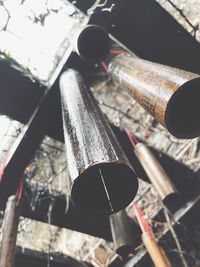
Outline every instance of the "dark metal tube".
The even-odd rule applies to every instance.
[[[124,208],[133,200],[138,188],[138,181],[130,164],[98,106],[93,96],[90,91],[86,86],[80,74],[74,70],[70,69],[61,75],[60,80],[61,101],[62,107],[65,140],[68,172],[71,182],[72,187],[71,192],[72,200],[79,209],[91,214],[111,214]]]
[[[122,210],[117,213],[112,215],[109,217],[112,236],[114,244],[115,249],[118,254],[124,258],[127,258],[130,253],[133,253],[134,249],[134,236],[133,229],[132,229],[125,210]]]
[[[15,250],[17,234],[20,215],[21,209],[21,202],[16,196],[12,195],[13,196],[10,196],[7,202],[3,223],[2,230],[2,238],[0,250],[0,266],[3,267],[13,267],[14,265]]]
[[[81,57],[85,60],[92,63],[97,63],[104,59],[109,53],[111,45],[111,42],[108,34],[105,29],[97,25],[88,25],[84,27],[78,27],[80,28],[74,30],[72,34],[72,43],[75,50],[80,56]]]
[[[114,81],[122,87],[128,90],[131,96],[158,120],[170,133],[179,138],[193,138],[200,135],[200,120],[199,122],[200,106],[199,102],[200,96],[200,75],[151,62],[139,58],[135,56],[125,55],[121,55],[114,58],[109,65],[109,71]]]
[[[165,171],[156,159],[153,154],[150,150],[145,144],[139,143],[135,145],[134,151],[136,155],[148,176],[151,182],[155,189],[158,193],[161,199],[164,203],[167,206],[171,207],[176,204],[179,199],[179,194],[171,180],[168,176]]]

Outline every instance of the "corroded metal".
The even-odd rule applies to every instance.
[[[10,196],[7,202],[3,223],[2,230],[2,238],[0,250],[0,266],[3,267],[14,267],[15,248],[17,235],[19,221],[21,209],[21,200],[19,200],[15,195],[11,195],[13,196]]]
[[[200,123],[199,119],[200,109],[199,101],[200,97],[200,75],[147,61],[134,56],[126,55],[120,55],[111,60],[109,67],[109,71],[114,81],[129,92],[131,96],[158,120],[170,133],[179,138],[193,138],[200,135]]]
[[[71,181],[71,194],[74,204],[80,209],[91,214],[111,214],[124,208],[133,200],[138,188],[138,181],[130,164],[98,106],[92,94],[85,84],[80,74],[74,70],[70,69],[61,75],[60,82],[61,98],[65,141],[68,173]]]
[[[127,258],[128,255],[134,251],[134,236],[133,229],[132,229],[125,210],[122,210],[117,213],[112,215],[109,217],[111,230],[114,246],[115,249],[118,254],[124,258]]]
[[[148,147],[144,144],[140,143],[137,143],[134,148],[134,151],[136,155],[148,176],[151,182],[161,199],[164,203],[165,204],[170,207],[177,204],[177,202],[179,199],[179,194],[171,180],[168,176],[165,171],[155,157]]]
[[[73,29],[72,36],[71,41],[72,39],[72,44],[75,50],[80,56],[81,57],[88,62],[94,63],[99,62],[105,58],[108,54],[110,50],[111,44],[111,42],[108,34],[105,29],[97,25],[87,25],[87,26],[75,28]]]

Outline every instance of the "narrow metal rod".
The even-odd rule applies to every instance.
[[[160,248],[155,239],[152,238],[149,233],[146,232],[142,234],[142,239],[145,246],[152,260],[155,265],[155,267],[172,267],[172,265],[164,251]]]
[[[179,194],[175,186],[163,168],[154,156],[150,149],[144,144],[140,143],[139,143],[135,145],[134,150],[136,156],[140,162],[143,167],[156,191],[157,191],[159,196],[166,206],[167,205],[168,207],[172,207],[178,203],[179,199]]]

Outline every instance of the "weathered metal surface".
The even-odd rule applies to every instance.
[[[14,265],[15,249],[17,234],[18,227],[21,209],[21,202],[16,196],[12,195],[13,196],[10,196],[7,202],[3,223],[2,232],[2,238],[0,250],[0,266],[3,267],[13,267]]]
[[[199,121],[200,107],[199,103],[200,91],[199,89],[200,85],[200,75],[167,66],[147,61],[134,56],[126,55],[121,55],[114,58],[109,65],[109,71],[114,81],[129,92],[132,97],[136,100],[162,124],[170,133],[179,138],[193,138],[200,135],[200,125]]]
[[[89,17],[84,14],[73,5],[67,1],[62,1],[58,0],[54,9],[52,10],[50,3],[47,3],[46,7],[49,12],[46,13],[45,10],[40,10],[40,15],[36,24],[32,16],[29,16],[30,12],[36,15],[38,7],[30,6],[25,3],[16,3],[16,8],[18,12],[12,12],[12,7],[8,6],[6,11],[10,14],[5,31],[0,31],[0,37],[2,41],[0,45],[0,50],[6,59],[7,58],[11,59],[13,64],[17,66],[24,73],[30,77],[37,80],[42,84],[49,88],[53,85],[58,76],[69,57],[72,51],[72,47],[70,43],[71,33],[75,27],[82,27],[87,25]],[[38,45],[34,44],[33,32],[38,41]],[[13,30],[11,25],[16,25],[15,29]],[[52,20],[54,26],[52,28]],[[14,34],[10,33],[14,30]]]
[[[134,172],[129,162],[114,135],[111,129],[100,110],[90,91],[86,86],[80,74],[74,70],[70,69],[61,75],[60,82],[62,108],[67,161],[67,167],[72,186],[71,195],[74,202],[77,207],[86,212],[93,214],[111,214],[125,208],[133,199],[137,191],[138,186],[138,182]]]
[[[8,156],[4,166],[0,166],[2,170],[2,175],[0,175],[0,200],[5,199],[4,202],[0,201],[0,206],[3,206],[7,197],[15,192],[20,178],[27,165],[44,136],[47,129],[49,112],[48,111],[50,105],[49,101],[51,93],[51,90],[64,65],[70,56],[73,49],[70,43],[69,37],[72,30],[76,27],[81,27],[86,26],[89,18],[79,10],[75,8],[72,4],[67,1],[63,4],[61,0],[58,5],[61,5],[60,9],[57,15],[59,19],[59,12],[64,12],[65,19],[61,22],[59,22],[61,27],[63,32],[63,37],[59,32],[60,38],[58,44],[49,55],[42,60],[42,57],[47,53],[43,52],[38,53],[36,46],[33,46],[31,53],[24,53],[23,56],[27,59],[23,62],[28,62],[29,66],[21,65],[20,60],[18,63],[23,72],[27,67],[29,76],[39,81],[44,87],[44,91],[38,100],[38,104],[33,111],[28,121],[25,125],[22,131],[14,143],[12,149],[8,152]],[[27,48],[27,42],[29,38],[24,31],[19,30],[22,35],[19,39],[21,47],[26,46]],[[45,41],[48,41],[48,31],[46,27],[41,38],[46,38]],[[13,16],[10,21],[15,24],[16,19],[14,14],[11,12]],[[10,57],[17,61],[15,58],[15,52],[12,56],[8,48],[8,53]],[[52,45],[53,44],[54,35],[51,34]],[[28,23],[31,32],[32,27]],[[24,17],[22,13],[22,22]],[[65,24],[66,28],[62,28]],[[40,32],[38,26],[38,34]],[[44,69],[44,61],[46,65]],[[15,38],[12,42],[15,43]],[[49,15],[51,18],[51,11]],[[12,35],[13,38],[16,35]]]
[[[165,253],[158,245],[155,239],[154,239],[147,233],[143,233],[142,235],[142,239],[145,246],[152,260],[155,265],[155,267],[172,267],[172,265],[169,261]]]
[[[105,58],[108,54],[110,50],[111,44],[111,42],[108,34],[105,29],[97,25],[86,25],[88,26],[75,28],[72,33],[73,37],[72,38],[72,44],[75,50],[84,60],[88,62],[95,63],[99,62]]]
[[[125,210],[122,210],[117,213],[112,215],[109,217],[112,236],[114,244],[115,249],[118,254],[124,258],[127,258],[128,255],[134,251],[134,234],[133,229],[132,229]]]
[[[163,168],[160,164],[156,159],[153,154],[150,150],[146,145],[141,143],[137,143],[134,148],[134,151],[141,164],[143,167],[156,191],[157,191],[159,196],[166,205],[170,207],[172,206],[176,206],[177,203],[179,199],[179,194],[171,180],[168,176]]]

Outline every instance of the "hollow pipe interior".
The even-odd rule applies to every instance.
[[[180,87],[174,94],[171,98],[168,104],[166,111],[166,125],[172,134],[180,138],[192,138],[200,135],[200,82],[199,78],[192,80],[187,82]]]
[[[87,61],[95,63],[95,62],[99,62],[105,58],[108,54],[111,46],[111,42],[108,34],[102,27],[95,25],[88,25],[87,27],[83,29],[78,37],[77,42],[77,51],[81,57]]]
[[[138,188],[137,181],[133,176],[133,172],[127,165],[119,163],[100,163],[102,164],[97,164],[90,167],[81,174],[75,181],[73,185],[71,195],[75,205],[81,210],[89,214],[97,215],[106,214],[111,214],[116,212],[120,210],[129,205],[136,193]],[[106,187],[112,206],[113,210],[110,209],[109,201],[104,188],[99,171],[100,168],[105,182]]]

